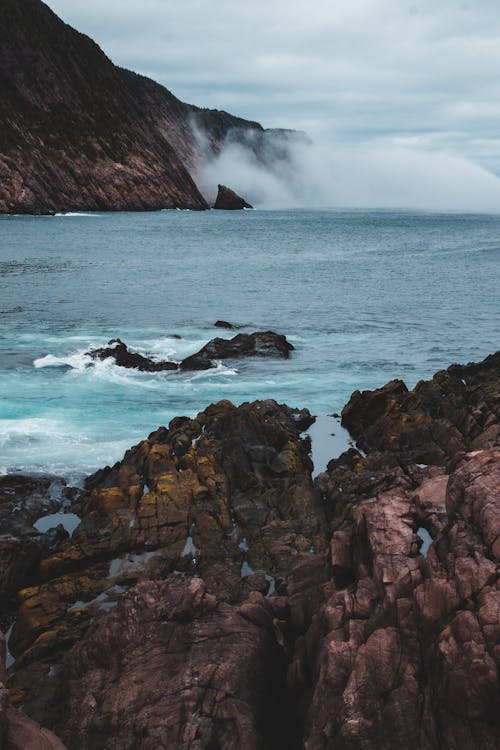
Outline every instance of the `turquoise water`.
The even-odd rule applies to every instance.
[[[177,414],[193,415],[215,400],[227,397],[235,402],[269,397],[322,414],[340,411],[354,389],[377,387],[398,376],[411,385],[453,362],[477,360],[498,349],[500,216],[380,211],[332,211],[165,212],[0,218],[0,471],[50,471],[74,479],[120,457],[125,449]],[[207,372],[147,374],[121,369],[105,361],[89,368],[84,351],[118,336],[140,352],[176,359],[184,358],[216,335],[233,335],[212,327],[218,317],[242,324],[247,331],[272,329],[285,334],[297,349],[288,361],[266,359],[231,362]]]

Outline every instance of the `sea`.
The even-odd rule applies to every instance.
[[[77,485],[92,471],[121,459],[125,450],[177,415],[194,416],[212,402],[227,398],[235,403],[271,398],[294,407],[306,407],[322,419],[340,412],[354,390],[376,388],[397,377],[410,386],[455,362],[478,361],[499,348],[500,215],[380,210],[331,210],[282,210],[68,214],[52,216],[5,216],[0,218],[0,473],[50,473]],[[118,336],[134,350],[159,359],[181,360],[216,336],[232,337],[234,332],[213,327],[217,319],[231,321],[243,332],[273,330],[286,335],[295,348],[289,360],[261,358],[220,362],[209,371],[144,373],[120,368],[108,360],[93,364],[86,352]],[[338,420],[327,427],[329,437],[340,432]]]

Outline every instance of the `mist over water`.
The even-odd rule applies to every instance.
[[[424,210],[464,211],[500,213],[500,178],[459,154],[444,150],[428,150],[403,143],[382,140],[348,146],[304,139],[287,139],[284,143],[289,160],[279,159],[264,163],[246,147],[232,141],[230,136],[219,157],[207,161],[194,177],[203,192],[213,203],[218,183],[226,184],[234,189],[256,207],[269,209],[345,207],[402,208]]]

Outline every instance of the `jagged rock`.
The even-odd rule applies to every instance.
[[[219,184],[218,187],[218,194],[213,207],[214,209],[229,210],[235,210],[249,209],[254,208],[241,197],[231,189],[225,185]]]
[[[92,349],[87,353],[94,359],[98,359],[103,360],[109,358],[114,359],[116,364],[123,367],[135,369],[147,372],[156,372],[174,370],[178,370],[178,365],[174,362],[153,360],[138,353],[130,351],[125,343],[118,339],[113,339],[108,342],[108,346],[103,348]]]
[[[342,424],[351,432],[360,448],[365,451],[377,450],[394,454],[401,463],[445,464],[456,452],[492,447],[500,444],[500,351],[479,363],[465,366],[453,365],[448,370],[438,372],[431,381],[420,381],[410,393],[402,381],[394,381],[375,391],[355,392],[342,412]]]
[[[171,577],[165,581],[140,583],[124,596],[115,610],[95,624],[64,662],[62,684],[66,702],[66,720],[62,726],[69,747],[81,750],[102,747],[112,750],[140,746],[145,749],[168,748],[199,750],[210,748],[253,750],[257,748],[297,748],[294,718],[286,710],[286,657],[281,644],[284,612],[283,605],[271,604],[258,593],[252,594],[248,602],[236,608],[209,594],[202,580]]]
[[[33,718],[52,726],[59,716],[55,697],[59,684],[58,665],[65,651],[80,639],[93,620],[115,605],[126,588],[141,578],[162,578],[174,571],[202,576],[210,592],[235,602],[264,586],[262,580],[246,574],[263,573],[269,589],[278,589],[288,570],[303,558],[326,549],[325,519],[319,496],[313,489],[308,441],[300,435],[314,421],[307,410],[298,411],[266,400],[236,407],[224,400],[200,413],[195,419],[177,418],[131,450],[120,463],[100,471],[87,481],[88,499],[83,508],[81,525],[54,555],[42,561],[37,574],[42,583],[20,591],[20,607],[8,646],[19,661],[10,682],[14,701],[23,703]]]
[[[13,475],[0,476],[0,612],[5,615],[11,608],[13,598],[20,589],[35,581],[39,561],[55,550],[59,544],[68,534],[61,528],[53,533],[42,534],[33,527],[33,523],[40,517],[56,512],[60,507],[61,502],[51,495],[50,489],[55,481],[63,482],[56,477],[33,477]]]
[[[249,334],[241,333],[230,339],[215,338],[203,347],[199,352],[184,359],[180,365],[180,370],[203,370],[214,366],[214,360],[259,356],[271,356],[289,358],[290,351],[294,350],[293,345],[288,342],[285,336],[269,331]]]
[[[360,478],[360,491],[350,495],[356,500],[339,514],[335,512],[341,485],[333,463],[321,480],[338,522],[330,543],[331,584],[323,588],[323,599],[305,636],[298,640],[289,678],[292,689],[301,694],[312,684],[312,699],[303,703],[301,716],[307,728],[303,743],[310,749],[333,747],[420,750],[431,746],[451,750],[497,747],[500,740],[498,678],[500,630],[499,625],[498,540],[500,533],[500,450],[491,450],[458,456],[449,478],[441,468],[426,469],[421,480],[399,468],[392,489],[375,482],[371,495]],[[424,555],[417,532],[424,527],[434,540]]]
[[[38,583],[20,592],[21,607],[8,644],[17,658],[9,679],[10,699],[65,739],[70,750],[175,747],[181,750],[285,749],[414,750],[494,750],[499,746],[500,600],[500,448],[465,453],[449,441],[447,466],[418,466],[411,462],[414,447],[369,451],[366,457],[353,448],[328,464],[327,471],[311,481],[310,441],[301,434],[314,420],[308,413],[267,401],[234,406],[225,401],[212,405],[194,419],[180,416],[126,453],[124,460],[89,477],[82,523],[74,535],[37,566]],[[494,416],[498,399],[494,360],[486,366],[466,366],[464,403],[489,405]],[[367,424],[382,418],[409,396],[399,384],[390,384],[371,404]],[[467,435],[476,444],[490,442],[495,420],[475,418]],[[368,410],[357,413],[361,425]]]
[[[30,719],[23,713],[10,706],[8,700],[8,692],[5,686],[6,675],[5,670],[5,656],[6,652],[4,636],[0,633],[0,749],[5,750],[66,750],[65,746],[52,732],[42,728]]]

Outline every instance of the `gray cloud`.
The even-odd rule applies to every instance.
[[[48,5],[63,19],[96,40],[116,63],[155,78],[187,102],[226,110],[259,121],[269,127],[293,127],[307,131],[315,138],[334,145],[337,169],[348,171],[347,158],[358,162],[361,154],[381,178],[392,168],[393,192],[397,196],[398,165],[404,164],[420,187],[422,163],[438,180],[445,163],[463,167],[462,178],[470,180],[477,192],[470,204],[476,204],[478,181],[491,206],[497,199],[496,180],[480,168],[500,175],[499,126],[500,109],[500,20],[497,3],[492,0],[465,2],[458,0],[337,0],[336,4],[326,0],[255,0],[251,3],[238,3],[233,0],[174,0],[88,0],[84,3],[49,0]]]

